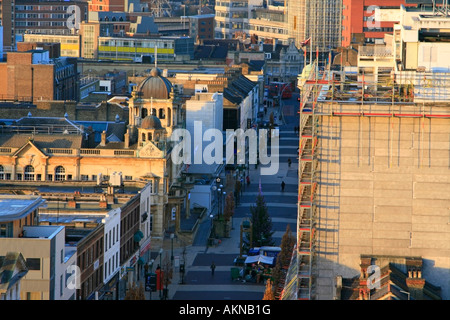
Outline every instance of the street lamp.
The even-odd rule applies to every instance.
[[[171,240],[171,264],[173,265],[174,256],[173,253],[173,246],[174,234],[173,232],[170,236]]]
[[[160,286],[159,294],[161,301],[162,299],[162,289],[161,291],[162,285],[162,255],[163,251],[164,251],[162,247],[159,252],[160,256],[160,269],[159,276],[160,280],[159,282]]]
[[[217,191],[218,191],[217,196],[218,194],[217,198],[218,196],[218,217],[220,217],[221,211],[221,193],[222,189],[220,188],[218,188]]]
[[[151,276],[154,262],[154,259],[151,259],[150,262],[150,271],[147,276],[146,274],[146,278]],[[149,300],[152,300],[152,289],[150,286],[149,295]]]

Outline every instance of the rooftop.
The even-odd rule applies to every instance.
[[[45,204],[45,200],[40,197],[32,196],[20,196],[4,195],[0,195],[0,222],[11,221],[21,219],[29,215],[33,211],[37,209]]]

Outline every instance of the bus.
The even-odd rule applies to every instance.
[[[269,86],[268,87],[269,95],[272,99],[273,98],[277,96],[281,93],[282,94],[281,99],[288,99],[292,97],[292,89],[290,84],[289,83],[279,82],[271,82]]]

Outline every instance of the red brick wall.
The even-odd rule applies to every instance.
[[[375,13],[366,13],[364,8],[372,5],[381,7],[386,6],[400,8],[400,5],[405,5],[405,0],[343,0],[344,7],[342,16],[343,16],[342,24],[343,28],[342,35],[342,46],[346,47],[350,45],[351,41],[351,33],[363,33],[363,28],[368,25],[363,16],[370,16]],[[386,32],[365,32],[365,38],[383,38]],[[394,23],[395,22],[385,22],[381,23],[380,27],[387,27],[392,28]]]

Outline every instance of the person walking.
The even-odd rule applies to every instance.
[[[291,167],[291,162],[292,164],[291,158],[288,158],[287,162],[288,160],[288,166]]]
[[[285,184],[284,180],[283,182],[282,180],[281,187],[281,191],[284,192]]]
[[[248,175],[247,175],[246,179],[247,185],[250,185],[250,179]]]
[[[214,276],[214,272],[216,267],[214,263],[213,261],[210,267],[211,268],[211,272],[212,276]]]

